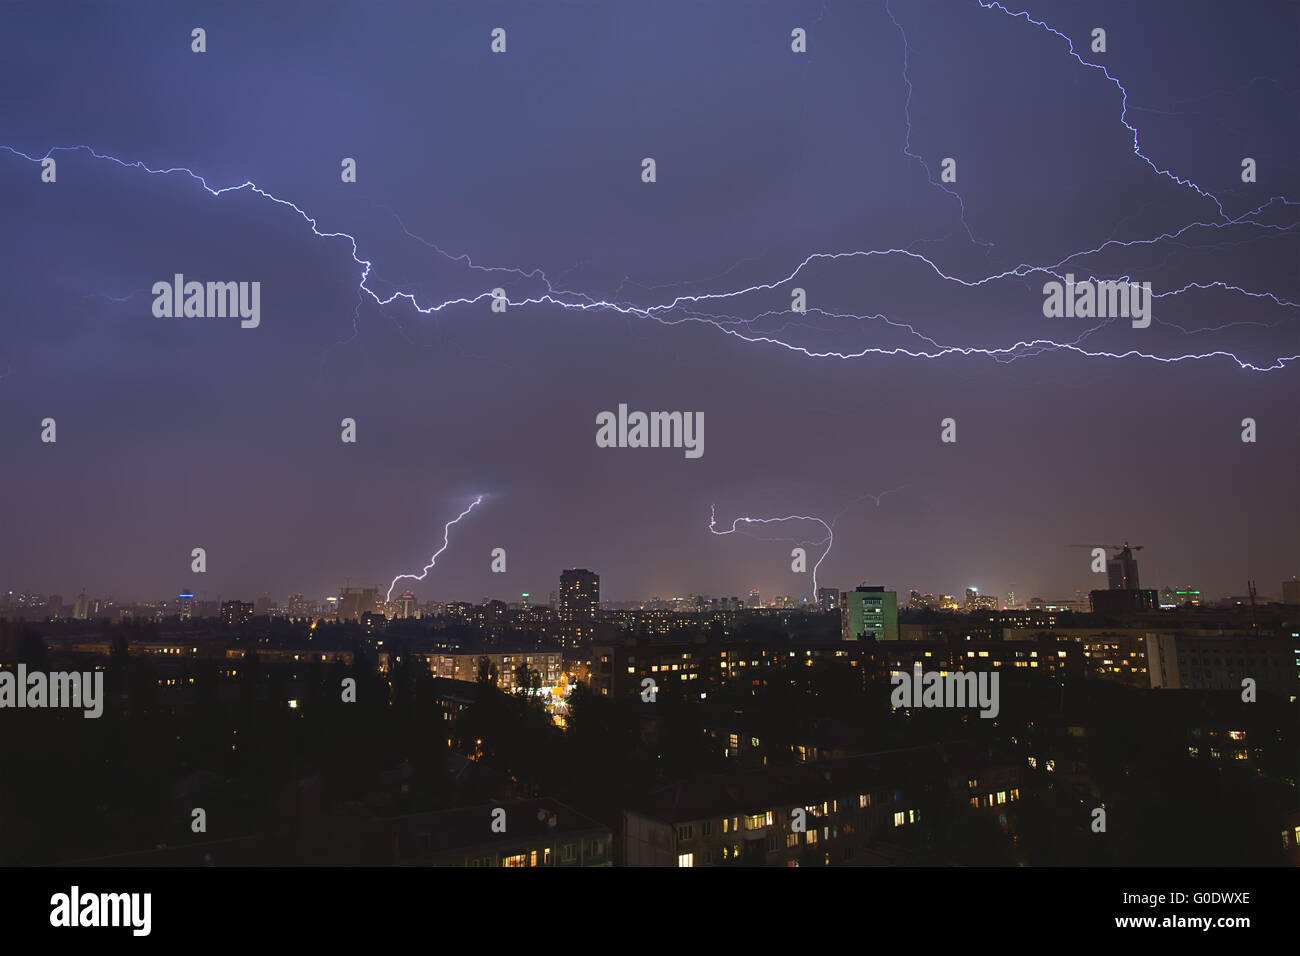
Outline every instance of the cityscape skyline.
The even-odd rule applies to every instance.
[[[426,593],[450,597],[538,590],[556,564],[599,566],[614,600],[683,591],[813,593],[790,569],[791,538],[817,559],[826,533],[814,520],[712,537],[708,520],[800,514],[832,525],[836,542],[818,569],[827,582],[1063,596],[1090,587],[1080,540],[1145,542],[1150,579],[1229,594],[1300,568],[1295,369],[1297,278],[1293,208],[1270,198],[1300,193],[1294,91],[1258,77],[1290,74],[1296,10],[1270,3],[1223,21],[1212,7],[1194,7],[1158,31],[1130,4],[1043,4],[1031,22],[985,4],[916,2],[848,5],[823,22],[820,9],[755,9],[743,22],[678,3],[653,12],[509,9],[518,42],[494,57],[485,11],[328,9],[303,45],[296,25],[251,11],[171,6],[137,23],[126,10],[96,7],[78,32],[38,8],[18,7],[11,71],[50,78],[10,105],[17,138],[0,149],[0,199],[16,222],[41,223],[37,242],[12,242],[0,266],[8,324],[0,360],[0,443],[20,466],[6,470],[0,577],[9,586],[121,594],[190,587],[190,551],[206,548],[212,592],[285,594],[417,572],[441,542],[443,524],[480,494],[484,504],[457,526]],[[1044,315],[1041,285],[1072,275],[1152,280],[1151,327]],[[153,314],[151,288],[175,277],[259,283],[259,322]],[[602,440],[600,418],[623,406],[705,423],[700,453]],[[455,90],[467,72],[482,80],[476,97],[438,96],[438,131],[408,122],[412,62],[422,90]],[[1087,37],[1096,18],[1120,38],[1092,69],[1070,56],[1064,36]],[[86,71],[109,67],[134,106],[84,98]],[[164,144],[139,119],[152,103],[176,124]],[[131,34],[137,56],[104,60],[103,35]],[[565,66],[536,60],[539,38],[564,38]],[[790,51],[790,18],[810,20],[809,53]],[[200,13],[216,42],[198,56],[187,39]],[[1199,73],[1205,35],[1224,38],[1210,75]],[[353,236],[381,305],[355,286],[362,269],[344,235]],[[321,76],[325,91],[303,108],[301,76]],[[55,146],[58,182],[43,182],[40,157]],[[504,581],[488,571],[495,548],[509,555]],[[940,159],[959,160],[954,184],[938,179]],[[1243,154],[1259,162],[1258,182],[1241,180]],[[340,157],[357,159],[355,182],[339,179]],[[322,108],[330,99],[367,105],[361,113]],[[655,183],[640,180],[646,155],[659,161]],[[807,313],[790,312],[792,286],[806,294]],[[499,285],[511,304],[494,313],[488,293]],[[520,135],[528,138],[528,176],[518,164]],[[158,88],[156,71],[176,71],[177,84]],[[1082,137],[1090,149],[1044,150]]]
[[[1300,54],[1300,3],[1130,0],[672,0],[420,2],[245,0],[66,5],[17,0],[2,7],[0,81],[10,90],[0,140],[0,450],[0,865],[28,868],[5,912],[17,930],[101,927],[191,941],[211,921],[252,941],[267,906],[328,937],[340,914],[309,915],[347,886],[345,868],[392,869],[384,914],[404,907],[416,868],[892,867],[885,906],[905,919],[954,900],[952,919],[1027,940],[1104,927],[1267,927],[1257,874],[1300,864]]]
[[[253,597],[257,606],[292,613],[296,604],[313,607],[320,613],[339,606],[345,592],[375,591],[377,603],[386,608],[427,608],[440,605],[480,605],[494,600],[515,607],[548,608],[563,615],[563,576],[567,571],[561,573],[561,589],[504,595],[481,594],[477,597],[421,598],[410,588],[381,601],[382,585],[348,585],[317,596],[303,590],[276,597],[265,591],[248,594],[211,594],[205,589],[178,592],[169,597],[123,597],[78,590],[72,605],[65,600],[72,592],[12,588],[4,592],[7,608],[36,607],[58,598],[62,607],[82,608],[83,599],[125,607],[181,607],[187,601],[213,604]],[[1114,580],[1096,582],[1099,587],[1046,597],[1030,592],[992,594],[973,587],[951,591],[894,588],[888,585],[868,585],[865,581],[852,587],[887,591],[899,596],[898,608],[967,611],[974,609],[1009,610],[1043,608],[1087,608],[1091,591],[1117,588]],[[631,609],[655,604],[687,608],[707,606],[706,602],[732,603],[741,608],[828,610],[824,595],[834,595],[837,610],[839,595],[854,589],[822,586],[816,598],[753,588],[736,594],[714,594],[704,591],[652,595],[634,598],[596,598],[594,608]],[[1207,606],[1222,602],[1241,603],[1254,599],[1261,603],[1295,603],[1300,593],[1300,578],[1293,576],[1280,582],[1277,590],[1259,590],[1253,578],[1242,592],[1217,594],[1189,583],[1154,587],[1161,607],[1180,606],[1186,599]],[[67,617],[94,619],[95,613],[77,610]],[[599,594],[600,576],[597,572],[595,590]],[[904,595],[910,595],[910,601],[904,604]]]

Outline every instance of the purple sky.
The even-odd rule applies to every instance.
[[[543,598],[582,565],[602,574],[602,596],[810,594],[811,575],[790,572],[790,541],[825,538],[814,522],[710,535],[740,516],[838,515],[819,583],[1054,598],[1105,585],[1073,543],[1139,543],[1142,584],[1270,594],[1299,569],[1297,8],[1291,3],[1033,3],[1028,12],[1050,30],[973,1],[185,5],[88,6],[72,18],[35,3],[5,6],[0,84],[8,92],[0,144],[36,159],[68,145],[156,168],[188,167],[215,188],[249,182],[287,203],[244,189],[215,197],[185,173],[153,174],[70,150],[43,184],[40,164],[0,148],[0,588],[161,599],[186,588],[212,599],[387,584],[441,547],[443,526],[480,493],[484,503],[454,528],[420,599]],[[1044,317],[1042,287],[1052,264],[1079,277],[1150,281],[1153,325]],[[261,282],[261,326],[230,319],[154,319],[150,287],[178,272],[197,280]],[[704,412],[705,451],[597,448],[595,415],[630,409]],[[505,288],[512,305],[494,314],[483,295]],[[207,575],[190,573],[190,549],[205,547]],[[790,312],[792,287],[807,289],[809,312]],[[358,182],[340,182],[340,159],[358,160]],[[358,443],[340,442],[340,419],[358,421]],[[207,53],[190,52],[190,29],[207,29]],[[940,420],[957,419],[957,443],[940,443]],[[808,30],[808,53],[791,52],[790,30]],[[940,161],[957,159],[957,182],[940,184]],[[1241,182],[1241,158],[1258,161],[1258,183]],[[507,53],[489,51],[493,27],[507,29]],[[492,574],[490,551],[506,549],[507,573]],[[1093,27],[1105,27],[1107,53],[1091,53]],[[641,159],[657,160],[657,182],[641,182]],[[1258,442],[1241,442],[1242,418],[1257,421]],[[57,443],[40,442],[41,422],[57,420]]]

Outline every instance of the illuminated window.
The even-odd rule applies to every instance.
[[[679,854],[677,863],[678,867],[693,867],[693,853],[686,853],[684,854]]]
[[[529,857],[527,853],[522,853],[503,858],[501,865],[504,867],[529,867]]]
[[[906,821],[906,814],[902,811],[894,812],[894,826],[897,827],[903,826]]]
[[[871,798],[870,794],[863,794],[859,796],[859,808],[866,808],[870,806],[871,802]]]

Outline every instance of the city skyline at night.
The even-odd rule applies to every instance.
[[[1159,928],[1238,931],[1290,925],[1276,874],[1300,864],[1300,6],[1292,0],[474,0],[138,0],[129,4],[17,0],[0,5],[0,449],[0,868],[22,872],[0,906],[6,929],[145,937],[340,946],[350,925],[372,943],[436,904],[491,928],[519,884],[502,871],[428,890],[428,869],[611,869],[707,869],[746,913],[732,868],[866,869],[873,901],[907,924],[937,900],[988,943]],[[756,951],[727,924],[725,946]]]
[[[0,568],[5,587],[136,595],[143,586],[279,595],[419,571],[448,519],[481,494],[485,505],[461,524],[422,596],[502,596],[541,589],[556,562],[602,567],[611,600],[696,591],[815,594],[810,575],[789,571],[791,546],[821,554],[824,522],[836,535],[817,571],[826,581],[1060,596],[1090,587],[1085,554],[1064,547],[1074,541],[1145,541],[1150,579],[1229,595],[1297,573],[1293,356],[1296,352],[1296,130],[1269,119],[1294,110],[1283,30],[1259,28],[1285,6],[1219,17],[1213,4],[1195,4],[1158,30],[1125,4],[1081,14],[1057,3],[1026,16],[996,3],[758,6],[740,22],[696,7],[522,10],[509,4],[472,11],[376,12],[364,19],[342,5],[309,25],[216,12],[205,53],[191,52],[192,10],[169,5],[140,30],[131,62],[114,61],[114,85],[84,99],[67,93],[126,14],[102,7],[74,30],[29,8],[10,71],[39,55],[51,80],[16,103],[0,181],[11,216],[43,225],[7,256],[2,439],[20,465],[6,476],[15,501]],[[1091,278],[1153,282],[1151,322],[1077,318],[1075,292]],[[449,153],[426,128],[399,120],[416,58],[444,129],[474,147]],[[161,99],[175,127],[161,146],[115,108]],[[655,414],[703,429],[699,454],[653,447]],[[709,534],[710,507],[724,520],[806,514],[811,520],[724,537]],[[359,73],[359,51],[379,32],[399,46]],[[1205,34],[1225,37],[1210,77],[1193,68]],[[473,102],[441,94],[459,70],[482,84]],[[493,15],[517,20],[505,53],[492,53]],[[1072,307],[1053,319],[1041,291],[1057,283]],[[193,548],[209,554],[205,583],[186,579]],[[622,432],[602,443],[601,415],[622,407]],[[1109,24],[1106,53],[1088,53],[1093,20]],[[141,72],[162,67],[186,78],[160,89]],[[306,100],[292,78],[305,72],[325,85]],[[792,50],[791,27],[805,21],[807,52]],[[651,418],[645,448],[626,418]],[[508,572],[492,573],[490,554],[506,551]],[[205,291],[187,318],[186,284]],[[239,135],[213,134],[205,114]],[[1072,135],[1091,148],[1060,152]]]

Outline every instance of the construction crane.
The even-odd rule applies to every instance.
[[[1130,546],[1127,542],[1123,545],[1081,544],[1073,544],[1067,546],[1087,548],[1098,550],[1110,549],[1119,553],[1110,556],[1106,563],[1110,589],[1129,589],[1138,590],[1139,583],[1137,564],[1133,551],[1142,550],[1143,546]]]

